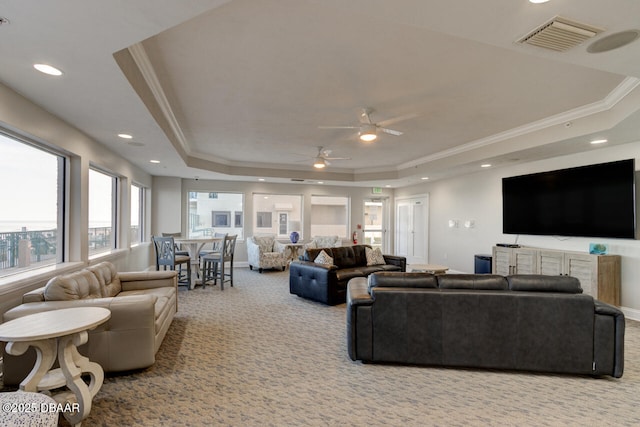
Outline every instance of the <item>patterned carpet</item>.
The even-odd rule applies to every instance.
[[[237,268],[234,287],[179,290],[180,309],[157,356],[157,363],[147,370],[107,377],[83,426],[194,426],[198,425],[261,426],[425,426],[640,426],[640,411],[636,407],[640,392],[640,324],[627,320],[625,373],[621,379],[478,370],[364,364],[350,361],[346,352],[345,305],[328,307],[288,294],[288,272],[267,271],[262,273]]]

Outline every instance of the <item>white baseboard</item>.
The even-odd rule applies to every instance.
[[[636,321],[640,321],[640,310],[623,307],[620,307],[620,310],[624,313],[625,317],[625,318]]]

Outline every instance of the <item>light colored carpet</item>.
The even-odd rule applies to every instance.
[[[157,356],[157,363],[147,370],[121,375],[109,375],[94,401],[91,413],[83,426],[188,426],[203,425],[256,426],[407,426],[635,426],[640,425],[640,411],[636,406],[640,397],[640,324],[627,320],[625,371],[622,379],[480,370],[365,364],[350,361],[346,351],[345,306],[328,307],[288,294],[288,272],[267,271],[262,274],[246,269],[236,269],[235,288],[206,287],[188,291],[181,287],[179,311]]]

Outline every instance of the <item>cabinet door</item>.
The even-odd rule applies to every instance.
[[[493,250],[492,273],[505,276],[509,275],[511,271],[510,267],[511,265],[511,249],[502,247],[494,247]]]
[[[540,250],[538,258],[538,263],[540,274],[547,275],[553,275],[555,276],[564,274],[565,268],[565,255],[563,252],[553,251],[546,251]]]
[[[537,263],[537,257],[538,251],[534,249],[522,248],[515,248],[513,250],[512,261],[513,259],[512,265],[516,267],[512,269],[512,274],[538,274]]]
[[[586,254],[566,253],[564,270],[565,274],[575,277],[579,280],[584,293],[597,298],[597,258],[592,255]]]

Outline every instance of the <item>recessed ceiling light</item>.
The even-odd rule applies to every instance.
[[[34,64],[34,68],[39,71],[45,74],[55,76],[59,76],[63,74],[64,73],[60,70],[52,66],[45,64]]]
[[[606,139],[597,139],[599,140],[594,140],[590,142],[590,143],[594,145],[606,143],[609,141]]]
[[[131,139],[133,138],[132,135],[123,133],[121,133],[117,135],[119,137],[125,139]]]
[[[481,167],[484,168],[488,168],[492,166],[491,164],[482,164]]]
[[[323,181],[319,181],[316,183],[320,184],[324,184],[324,182]]]
[[[421,180],[429,180],[429,177],[422,177]]]
[[[550,0],[529,0],[530,3],[537,4],[545,3],[549,1]]]
[[[258,181],[265,181],[265,179],[263,178],[258,178]]]
[[[385,185],[385,188],[391,188],[391,185]]]
[[[158,160],[150,160],[150,163],[158,164],[161,162]]]

